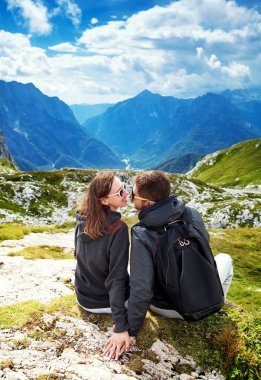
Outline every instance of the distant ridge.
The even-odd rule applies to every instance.
[[[80,124],[84,123],[86,120],[90,118],[98,115],[103,113],[104,112],[110,107],[114,105],[115,104],[96,104],[92,105],[88,104],[75,104],[70,106],[77,120]]]
[[[154,167],[153,169],[158,170],[160,170],[171,173],[185,173],[189,170],[193,168],[196,164],[202,157],[203,156],[198,154],[192,153],[188,153],[183,155],[176,158],[173,158],[162,163]]]

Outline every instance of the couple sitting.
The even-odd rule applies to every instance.
[[[163,227],[174,222],[183,215],[185,207],[184,203],[175,197],[170,195],[171,187],[169,179],[162,171],[148,171],[135,176],[133,189],[130,195],[121,180],[111,172],[99,174],[93,179],[80,207],[77,212],[77,223],[75,233],[75,254],[77,261],[75,280],[75,289],[78,303],[83,309],[93,313],[111,313],[115,324],[114,332],[105,345],[104,352],[106,356],[117,360],[122,353],[128,349],[132,340],[137,334],[143,323],[146,313],[149,308],[154,312],[165,317],[183,319],[179,313],[175,311],[158,289],[155,270],[155,262],[157,240]],[[129,255],[129,246],[128,227],[121,219],[121,215],[116,209],[127,206],[129,196],[134,203],[135,208],[140,211],[138,216],[142,225],[135,225],[132,229],[130,263],[130,278],[127,270]],[[218,273],[225,297],[233,276],[232,260],[229,255],[221,253],[215,257]],[[199,213],[195,209],[190,209],[192,217],[203,233],[204,238],[208,241],[209,237]],[[168,268],[162,268],[166,273]]]

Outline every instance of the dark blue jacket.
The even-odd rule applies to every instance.
[[[169,198],[142,209],[139,214],[139,219],[142,224],[133,226],[132,231],[130,266],[130,296],[128,304],[128,322],[130,327],[129,331],[130,335],[135,336],[141,327],[148,309],[151,304],[159,308],[168,309],[172,309],[171,305],[168,304],[160,292],[155,279],[155,272],[156,241],[162,232],[162,228],[172,221],[181,217],[185,209],[185,204],[174,196],[170,196]],[[206,239],[209,240],[209,236],[202,219],[200,215],[195,209],[191,209],[192,218],[193,224],[197,225],[203,233]]]
[[[115,332],[122,332],[128,330],[127,318],[124,303],[128,298],[129,294],[129,278],[127,269],[129,254],[129,245],[128,228],[126,224],[122,222],[120,229],[113,233],[106,233],[100,238],[93,240],[83,232],[86,221],[86,218],[77,216],[77,222],[75,232],[75,254],[77,261],[75,277],[75,288],[77,299],[80,305],[89,309],[106,308],[111,307],[112,311],[112,316],[115,323]],[[107,226],[121,218],[121,213],[111,211],[108,216],[104,229],[105,231]]]

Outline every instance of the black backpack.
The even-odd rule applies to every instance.
[[[155,230],[160,233],[157,241],[155,269],[156,282],[161,293],[169,304],[187,321],[198,321],[220,310],[224,304],[224,295],[213,254],[208,242],[200,228],[193,224],[191,210],[186,207],[182,217],[170,223],[161,229],[145,227],[148,230]],[[142,226],[142,222],[137,224]]]

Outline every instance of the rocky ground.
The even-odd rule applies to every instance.
[[[102,346],[112,331],[102,331],[94,324],[87,320],[74,318],[59,314],[46,314],[36,323],[28,324],[22,328],[0,329],[0,379],[17,380],[33,379],[42,380],[69,379],[76,380],[117,379],[121,380],[144,379],[156,379],[160,380],[169,379],[183,380],[196,379],[225,379],[218,371],[205,372],[198,366],[191,357],[182,357],[170,344],[157,340],[145,354],[139,351],[137,347],[133,347],[132,352],[127,353],[118,361],[109,361],[102,355]],[[8,305],[27,300],[36,300],[44,302],[59,296],[72,293],[67,280],[74,277],[75,260],[26,260],[21,257],[7,257],[8,252],[22,249],[27,246],[45,244],[62,246],[71,249],[73,245],[73,231],[66,234],[31,234],[19,241],[5,241],[0,246],[0,305]],[[138,360],[141,356],[143,360]]]
[[[0,305],[6,305],[31,300],[36,300],[45,302],[53,298],[72,293],[70,286],[74,278],[75,260],[26,260],[22,257],[16,256],[12,257],[6,256],[10,252],[16,252],[21,250],[26,247],[40,245],[60,246],[65,248],[69,251],[73,249],[73,230],[68,233],[57,233],[53,234],[47,233],[32,233],[19,240],[6,240],[0,244]]]

